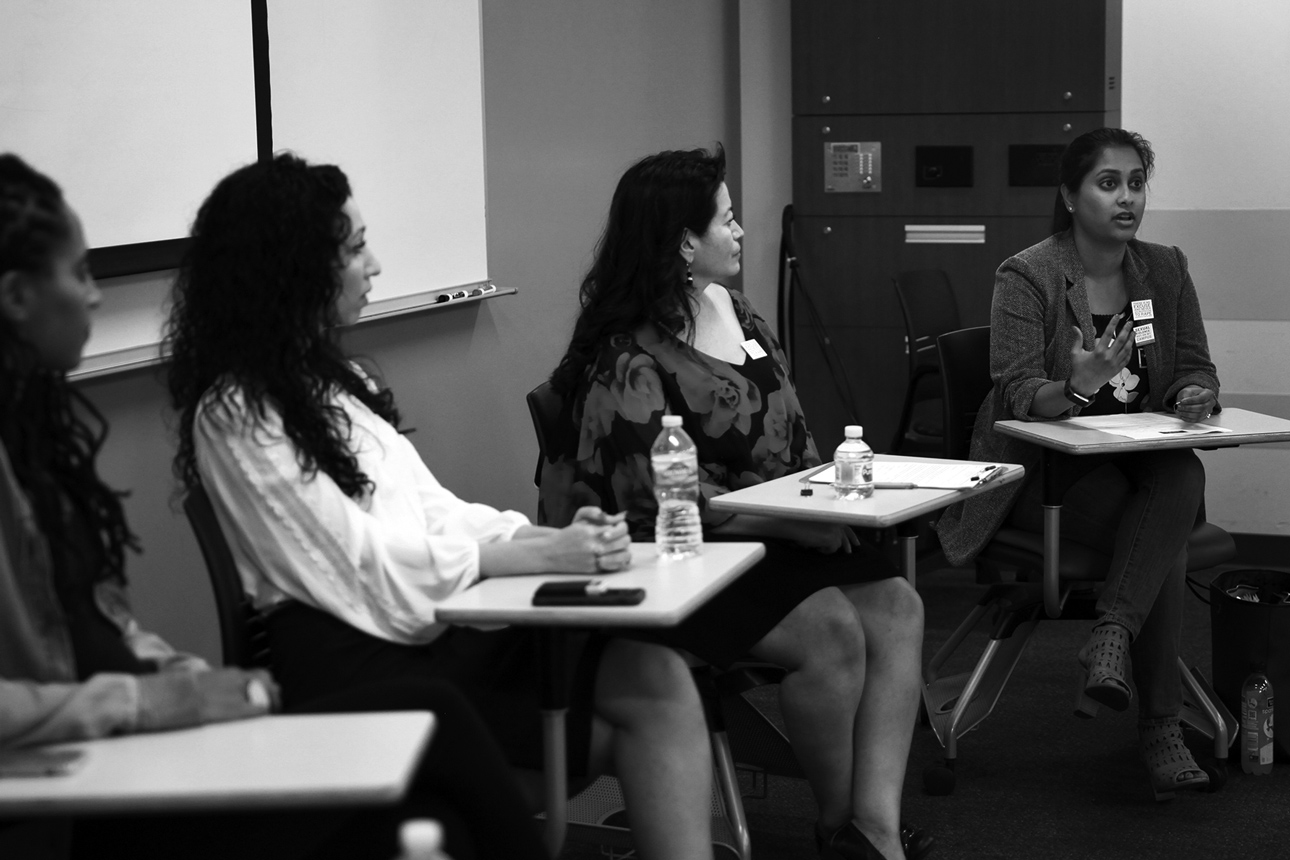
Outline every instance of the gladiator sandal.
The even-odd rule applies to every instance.
[[[1117,711],[1126,710],[1132,698],[1132,691],[1126,679],[1130,639],[1127,628],[1114,622],[1094,627],[1092,635],[1079,653],[1078,660],[1087,672],[1077,695],[1075,715],[1088,718],[1095,716],[1101,704]]]
[[[1139,746],[1140,755],[1149,772],[1153,793],[1157,801],[1171,800],[1178,789],[1200,789],[1208,787],[1210,780],[1209,775],[1199,767],[1191,752],[1184,743],[1180,724],[1176,721],[1160,726],[1139,726],[1140,741]]]

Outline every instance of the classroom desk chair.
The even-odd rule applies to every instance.
[[[1044,536],[1004,525],[975,560],[984,581],[995,582],[931,660],[924,673],[929,690],[927,716],[945,750],[945,763],[929,768],[924,775],[925,789],[931,794],[950,794],[954,789],[958,739],[978,726],[992,711],[1036,626],[1046,618],[1044,599]],[[989,326],[957,330],[937,338],[941,362],[946,456],[965,460],[969,455],[970,439],[979,408],[994,387],[989,372]],[[1059,596],[1059,620],[1093,620],[1096,586],[1105,580],[1111,559],[1076,541],[1060,540],[1056,582],[1048,584]],[[1217,790],[1226,779],[1225,760],[1234,724],[1198,671],[1178,662],[1184,685],[1183,722],[1214,738],[1216,765],[1202,764],[1211,777],[1211,790]],[[1235,558],[1235,543],[1223,529],[1203,521],[1203,512],[1188,542],[1188,572],[1211,568]],[[942,678],[939,671],[982,619],[989,615],[995,619],[987,644],[970,672]],[[999,582],[1001,570],[1016,570],[1016,582]]]
[[[205,563],[215,599],[224,665],[230,667],[252,668],[269,666],[268,636],[261,616],[252,606],[243,589],[233,556],[221,529],[209,498],[201,486],[189,490],[183,501],[184,510],[197,540]]]
[[[729,729],[734,728],[735,747],[752,755],[741,755],[739,759],[756,761],[755,771],[784,776],[801,777],[802,773],[785,736],[741,695],[760,686],[779,683],[785,674],[779,667],[755,662],[738,664],[721,673],[690,657],[707,716],[714,757],[716,785],[736,852],[745,860],[751,856],[750,837],[744,813]],[[539,448],[534,483],[540,487],[543,468],[562,431],[558,422],[564,402],[547,381],[531,390],[526,398]]]

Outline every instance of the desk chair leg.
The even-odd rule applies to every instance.
[[[1043,564],[1043,590],[1044,608],[1049,618],[1057,618],[1061,616],[1060,593],[1060,533],[1061,505],[1045,505],[1042,510],[1044,535]]]
[[[1227,750],[1232,747],[1232,738],[1228,735],[1227,724],[1214,701],[1212,692],[1196,678],[1182,658],[1178,658],[1178,672],[1183,676],[1183,684],[1195,702],[1205,715],[1214,731],[1214,756],[1221,764],[1227,762]]]
[[[917,568],[916,555],[916,546],[919,524],[919,520],[917,518],[902,522],[897,525],[897,540],[900,550],[902,572],[911,585],[916,587]]]
[[[751,860],[751,838],[743,807],[741,793],[738,784],[735,765],[729,745],[728,733],[724,730],[711,732],[711,739],[719,791],[726,818],[736,842],[736,848],[740,860]]]
[[[1060,571],[1060,518],[1062,498],[1064,494],[1055,453],[1049,449],[1044,449],[1041,460],[1041,475],[1044,540],[1043,563],[1043,590],[1044,608],[1049,618],[1057,618],[1061,616]]]
[[[569,679],[565,676],[564,661],[565,636],[562,630],[542,629],[539,633],[539,655],[541,666],[541,687],[543,722],[543,745],[546,818],[544,838],[548,851],[552,857],[559,857],[567,831],[568,799],[565,717],[568,707]]]

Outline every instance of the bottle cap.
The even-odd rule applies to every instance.
[[[682,424],[682,417],[678,415],[665,414],[662,418],[662,427],[680,427]]]
[[[853,425],[846,425],[844,431],[845,438],[860,438],[863,434],[863,429],[862,425],[851,424]]]

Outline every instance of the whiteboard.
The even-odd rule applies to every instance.
[[[363,316],[376,316],[402,300],[487,279],[484,140],[480,9],[475,0],[272,0],[268,7],[274,150],[289,149],[311,161],[339,164],[349,177],[355,200],[367,224],[368,244],[382,265]]]
[[[157,0],[0,0],[0,151],[13,151],[58,182],[82,219],[91,248],[186,237],[197,208],[216,181],[232,169],[255,158],[256,143],[249,3]]]
[[[0,0],[0,150],[17,152],[59,182],[83,220],[91,248],[186,237],[197,207],[221,177],[256,158],[257,133],[250,0]],[[291,149],[310,161],[338,163],[348,174],[382,268],[363,318],[424,308],[443,290],[487,281],[483,92],[479,0],[267,0],[273,149]],[[172,271],[109,278],[81,368],[74,375],[84,377],[157,362]]]

